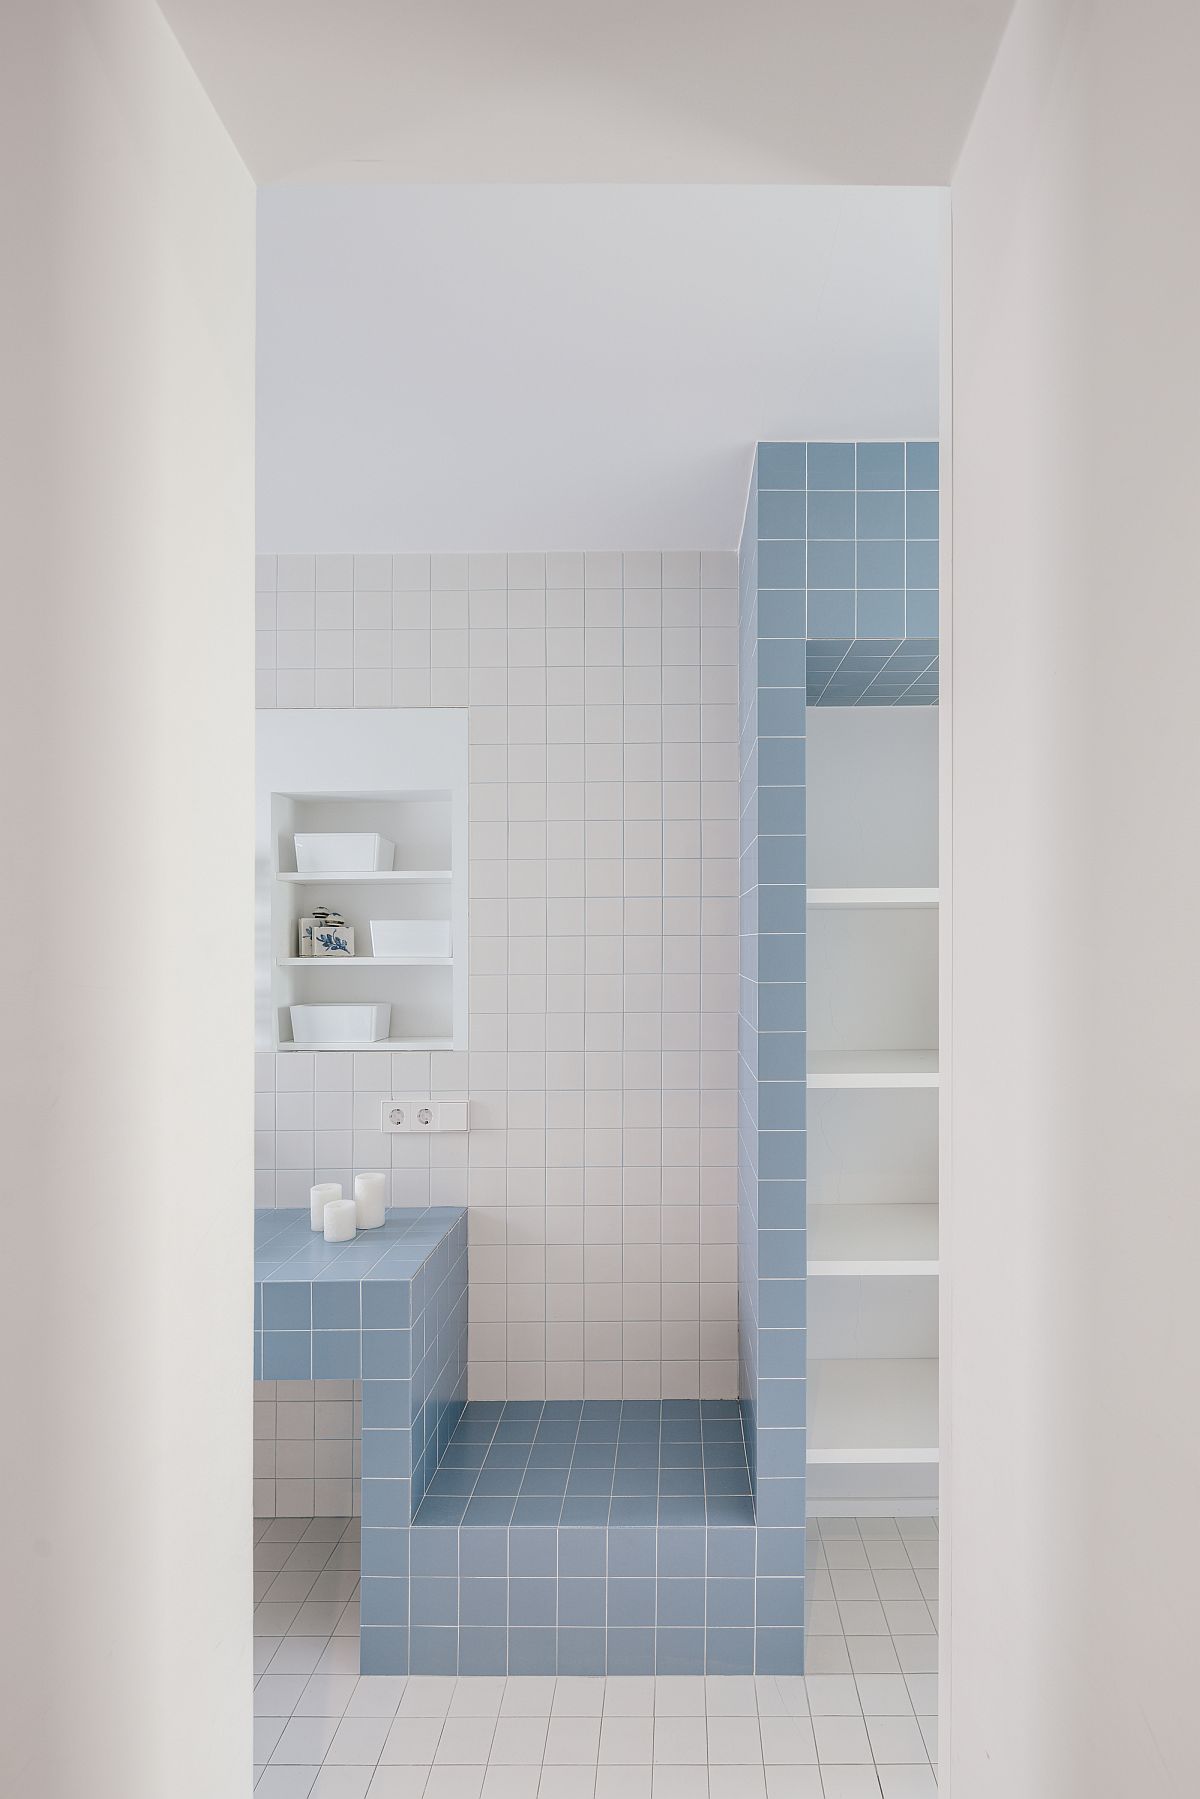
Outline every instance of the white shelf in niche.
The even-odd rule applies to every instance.
[[[866,1203],[817,1204],[808,1206],[808,1272],[810,1277],[895,1277],[919,1275],[937,1276],[938,1268],[938,1208],[936,1204]]]
[[[450,1038],[390,1038],[367,1042],[339,1042],[315,1044],[298,1044],[292,1041],[281,1041],[276,1047],[280,1053],[291,1053],[302,1052],[317,1054],[332,1051],[361,1053],[407,1051],[449,1051],[454,1049],[454,1040]]]
[[[936,908],[939,903],[939,890],[935,887],[858,887],[854,888],[808,887],[806,900],[810,906],[820,908]]]
[[[324,886],[368,883],[373,884],[398,883],[423,884],[449,882],[453,878],[450,870],[391,870],[386,871],[340,872],[314,874],[279,871],[276,878],[281,881],[304,886]]]
[[[454,968],[454,957],[420,956],[386,957],[360,956],[316,956],[312,957],[277,957],[277,966],[304,970],[329,969],[366,969],[390,967],[425,967]]]
[[[938,1462],[938,1364],[936,1359],[812,1359],[808,1369],[808,1462],[823,1465],[930,1463]]]
[[[885,1088],[935,1088],[939,1083],[937,1050],[857,1050],[817,1051],[809,1049],[806,1084],[814,1089]]]

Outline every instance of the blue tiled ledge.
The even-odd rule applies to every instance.
[[[362,1379],[363,1589],[368,1593],[372,1579],[392,1576],[400,1553],[392,1539],[403,1537],[463,1409],[466,1390],[467,1314],[467,1234],[464,1208],[389,1210],[384,1226],[343,1245],[329,1245],[311,1229],[306,1211],[283,1209],[255,1212],[255,1377],[267,1379]],[[385,1672],[373,1658],[368,1631],[359,1634],[363,1672]]]

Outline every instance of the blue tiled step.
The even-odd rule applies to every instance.
[[[467,1404],[416,1513],[413,1526],[494,1527],[754,1525],[754,1513],[739,1404],[735,1401],[472,1401]]]

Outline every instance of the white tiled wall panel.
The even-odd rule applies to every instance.
[[[430,556],[270,556],[259,559],[259,706],[461,706],[470,709],[470,1049],[464,1054],[292,1054],[259,1058],[257,1204],[301,1205],[314,1178],[348,1179],[355,1167],[391,1166],[393,1204],[468,1203],[471,1216],[471,1396],[479,1398],[733,1397],[736,1393],[736,1024],[738,967],[737,568],[732,552],[649,552]],[[377,1121],[384,1092],[470,1091],[471,1132],[432,1139],[381,1136]],[[313,1471],[272,1475],[280,1510],[286,1481],[321,1481]]]

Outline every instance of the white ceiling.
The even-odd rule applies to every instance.
[[[362,185],[267,188],[259,194],[258,535],[263,550],[366,551],[733,546],[739,536],[752,444],[762,438],[936,436],[938,421],[938,301],[945,194],[937,190],[776,187],[532,186],[427,187]]]
[[[251,171],[260,182],[311,179],[462,182],[606,181],[928,183],[947,181],[1012,0],[160,0]]]

